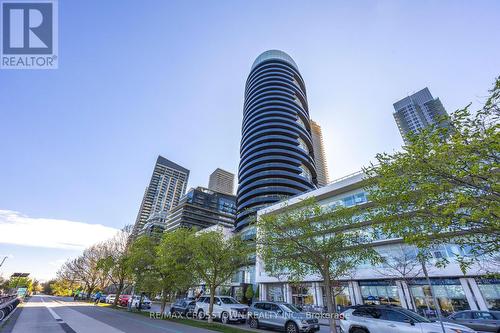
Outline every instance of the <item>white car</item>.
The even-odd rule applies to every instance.
[[[116,294],[110,294],[106,297],[105,302],[108,304],[113,304],[115,300],[116,296]]]
[[[364,305],[349,309],[340,314],[340,327],[342,333],[441,333],[442,330],[440,322],[432,322],[425,318],[409,310],[398,307],[390,306],[376,306]],[[445,322],[444,321],[445,333],[475,333],[476,331],[464,326]]]
[[[141,297],[140,295],[135,295],[131,298],[129,298],[128,303],[132,302],[131,306],[137,308],[139,307],[139,304]],[[144,296],[143,296],[142,300],[142,304],[141,308],[146,309],[151,309],[151,305],[152,303],[150,299],[148,297]]]
[[[221,320],[225,324],[231,321],[238,321],[242,323],[246,322],[248,313],[248,306],[240,303],[232,297],[226,296],[215,296],[214,298],[213,311],[212,316]],[[208,315],[208,311],[210,302],[210,296],[204,296],[200,297],[196,303],[194,312],[199,319],[204,319]]]

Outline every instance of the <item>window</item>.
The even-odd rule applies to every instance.
[[[256,303],[254,306],[254,308],[259,309],[263,309],[263,303]]]
[[[303,139],[299,137],[298,139],[299,147],[303,150],[308,154],[309,153],[309,149],[308,149],[307,145]]]
[[[311,181],[312,179],[312,175],[308,168],[306,166],[302,165],[301,164],[300,168],[302,171],[300,175],[307,179],[307,180]]]
[[[376,319],[380,318],[381,314],[379,310],[374,308],[357,308],[352,314],[355,316],[361,317],[376,318]]]
[[[473,313],[474,319],[485,320],[495,320],[494,316],[491,313],[487,312],[475,312]]]
[[[405,315],[397,311],[381,309],[381,317],[380,319],[391,321],[400,322],[408,322],[409,320],[409,318]]]
[[[269,304],[270,308],[269,311],[276,312],[280,309],[279,308],[276,304]]]
[[[461,312],[456,314],[452,317],[455,319],[459,319],[463,320],[472,319],[471,312]]]
[[[262,310],[269,311],[270,309],[271,308],[269,303],[263,303],[262,306]]]

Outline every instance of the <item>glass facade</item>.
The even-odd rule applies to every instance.
[[[399,295],[395,283],[391,281],[373,281],[359,281],[359,284],[363,301],[363,304],[392,305],[401,306]]]
[[[314,304],[314,291],[311,283],[302,283],[297,285],[291,285],[292,299],[292,303],[302,309],[304,306],[310,306]]]
[[[334,296],[335,294],[335,303],[337,306],[337,310],[339,311],[343,311],[343,309],[352,305],[352,302],[351,302],[349,290],[347,282],[343,283],[342,282],[339,286],[333,287],[332,288],[332,292]],[[323,303],[324,307],[328,306],[327,305],[327,301],[326,290],[324,286],[321,286],[322,291]]]
[[[448,279],[431,279],[434,293],[444,316],[448,316],[455,312],[463,310],[469,310],[470,306],[468,302],[464,291],[459,279],[452,278]],[[435,307],[430,287],[427,284],[426,280],[422,279],[416,279],[410,284],[409,289],[418,312],[423,315],[430,317],[435,316]]]
[[[500,279],[486,279],[476,278],[476,282],[489,310],[500,311]]]
[[[284,288],[283,284],[268,284],[267,287],[267,295],[266,300],[269,301],[283,302],[285,301],[284,294]]]

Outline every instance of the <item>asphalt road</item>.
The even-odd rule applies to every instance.
[[[21,306],[7,323],[0,331],[4,333],[98,333],[181,333],[208,333],[214,331],[189,326],[164,320],[156,320],[137,314],[109,308],[96,306],[88,303],[78,302],[73,302],[72,298],[65,298],[40,295],[33,297]],[[251,330],[246,324],[233,324],[234,326],[243,328],[247,330]],[[320,333],[328,333],[328,327],[322,326]],[[252,330],[258,332],[268,332],[263,330]]]

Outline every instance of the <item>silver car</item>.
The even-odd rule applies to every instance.
[[[443,332],[439,322],[433,322],[409,310],[398,307],[390,306],[380,306],[364,305],[353,308],[347,310],[340,315],[340,327],[342,333],[428,333]],[[477,332],[472,329],[461,325],[445,322],[444,327],[446,333],[470,333]]]
[[[460,311],[454,314],[447,318],[447,321],[463,325],[468,327],[479,331],[490,332],[500,332],[500,311],[483,311],[470,310],[466,311]]]
[[[313,318],[306,313],[300,311],[294,306],[288,303],[274,302],[264,302],[256,302],[249,308],[248,322],[251,328],[255,328],[264,327],[285,329],[286,333],[311,332],[319,331],[320,327],[317,318]]]

